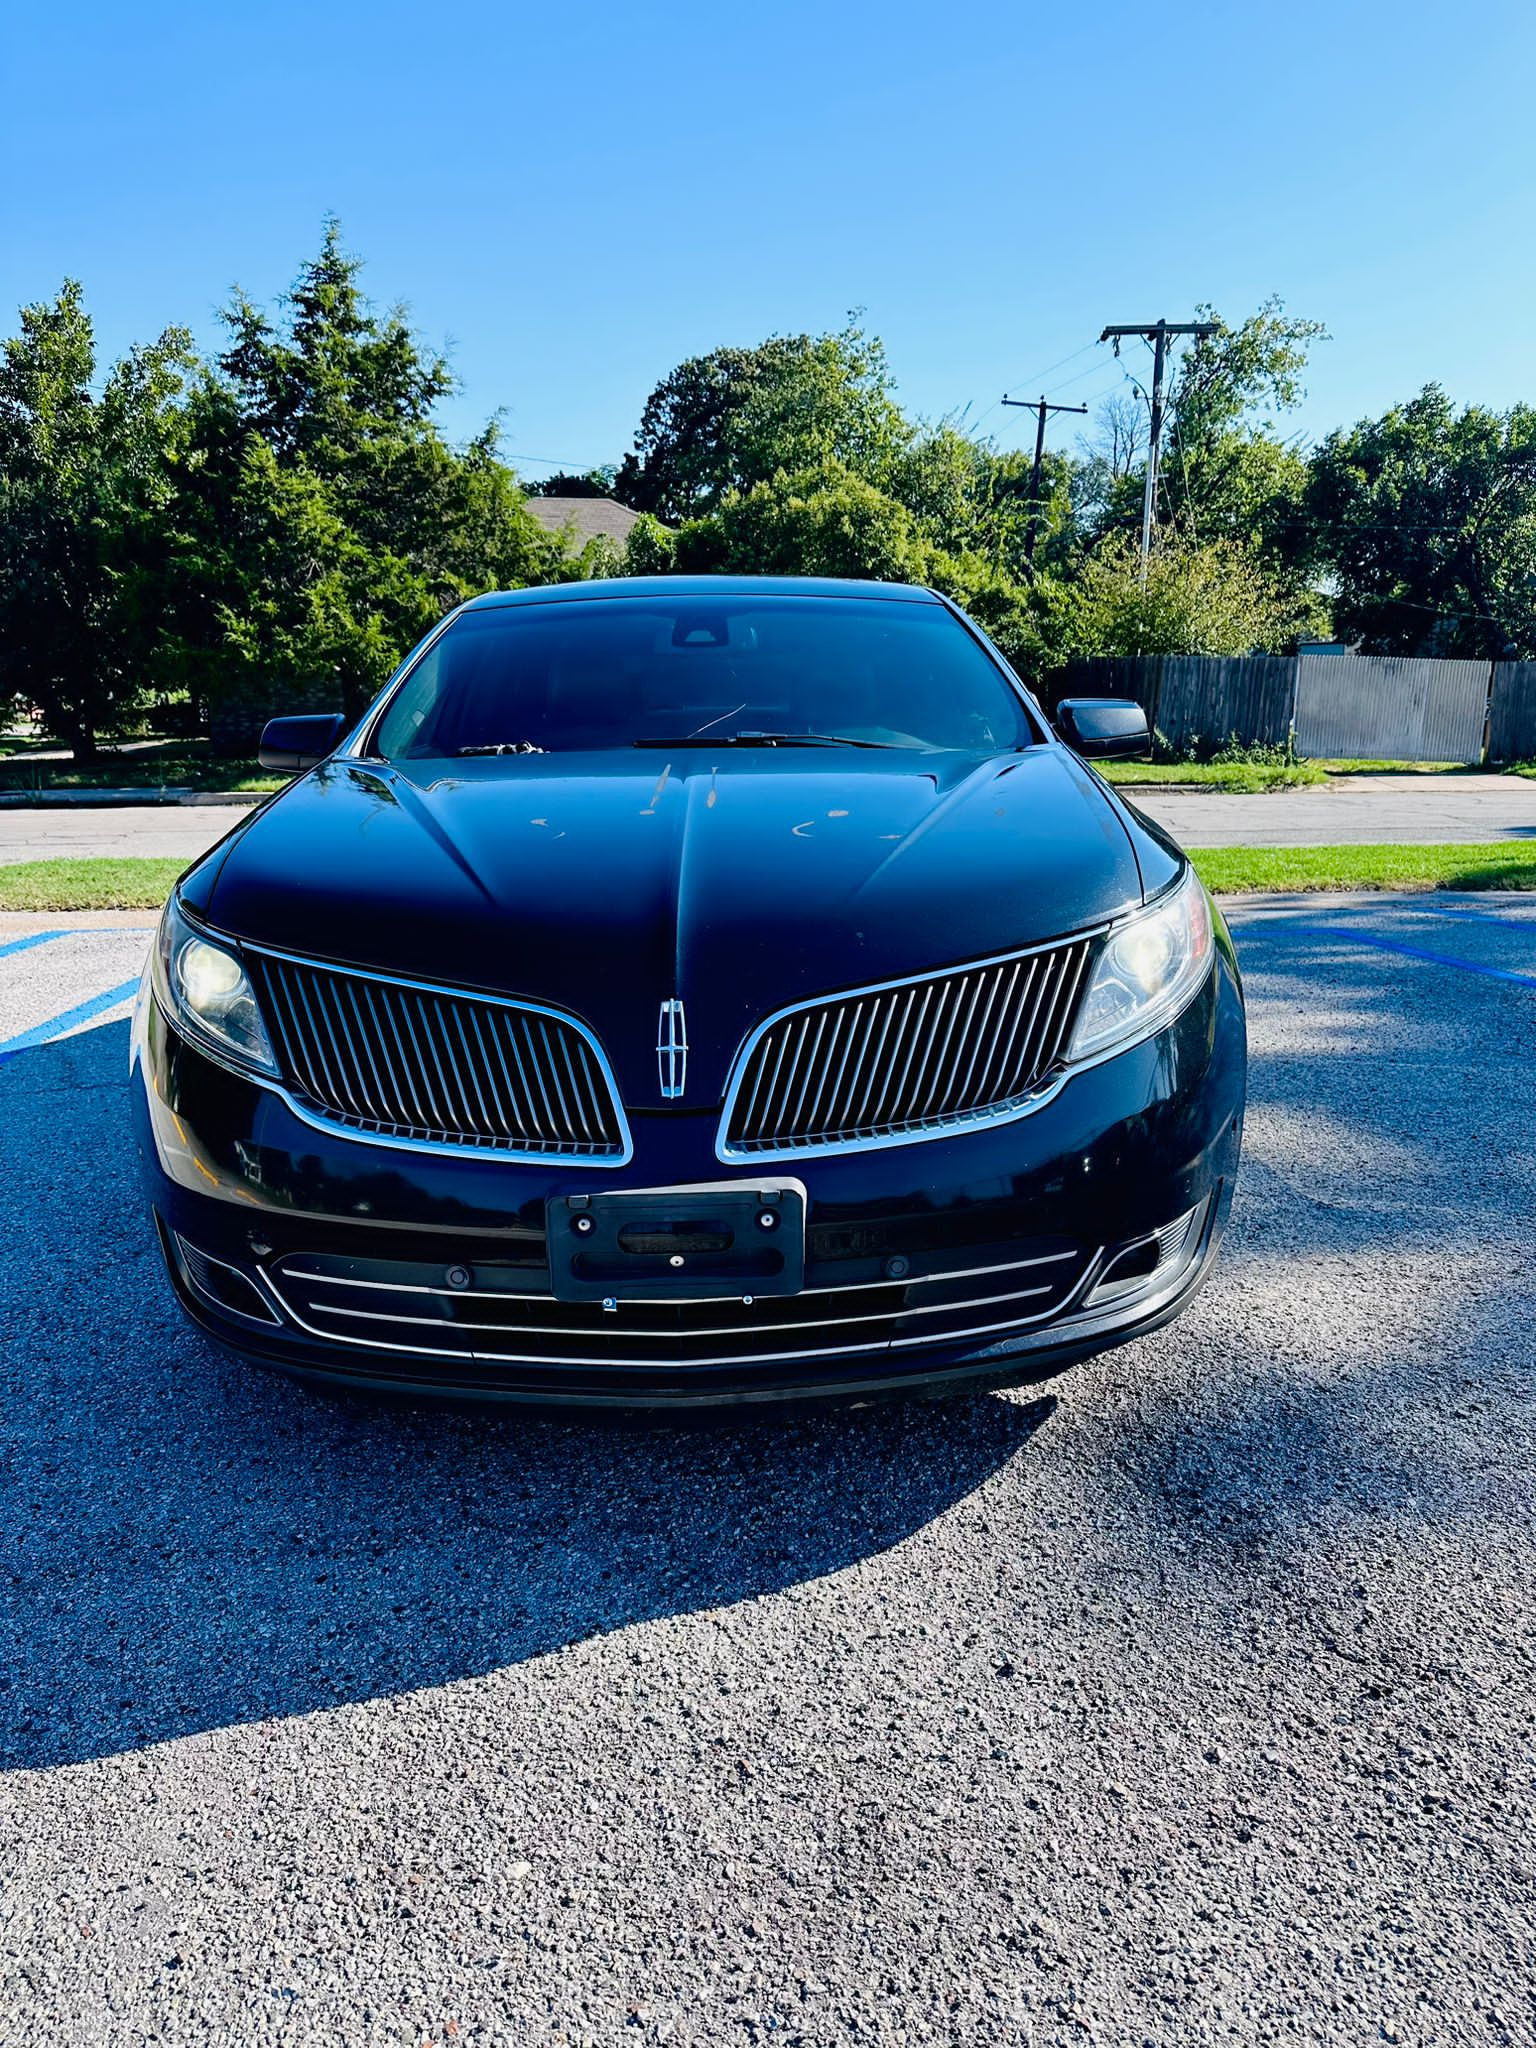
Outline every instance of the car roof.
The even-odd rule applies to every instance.
[[[791,576],[683,575],[676,576],[624,577],[548,585],[488,593],[469,601],[461,608],[466,611],[528,604],[665,595],[670,597],[793,596],[858,597],[933,604],[941,602],[933,591],[917,586],[876,581]]]

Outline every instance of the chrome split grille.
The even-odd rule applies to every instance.
[[[386,1138],[512,1154],[622,1160],[628,1151],[624,1121],[597,1045],[572,1020],[509,1002],[349,972],[269,954],[255,954],[252,961],[280,1063],[299,1095],[337,1123]]]
[[[677,1301],[623,1301],[611,1312],[600,1304],[556,1301],[540,1283],[544,1270],[476,1264],[469,1287],[447,1287],[441,1268],[320,1255],[289,1255],[268,1269],[268,1280],[295,1323],[315,1336],[379,1352],[414,1353],[487,1365],[506,1364],[647,1371],[826,1360],[970,1338],[982,1341],[1057,1316],[1074,1300],[1096,1266],[1097,1254],[1062,1238],[993,1253],[993,1259],[915,1278],[812,1285],[796,1296],[745,1300],[740,1296]]]
[[[852,1145],[938,1130],[1008,1113],[1035,1094],[1065,1052],[1094,942],[1081,939],[1032,953],[809,1005],[769,1022],[750,1046],[727,1107],[723,1151],[728,1158]]]

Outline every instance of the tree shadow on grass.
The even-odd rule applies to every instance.
[[[8,1517],[0,1598],[0,1766],[40,1766],[91,1758],[230,1723],[307,1711],[474,1676],[646,1618],[733,1603],[838,1570],[897,1543],[990,1478],[1026,1441],[1050,1405],[982,1397],[685,1429],[539,1420],[525,1411],[469,1413],[325,1396],[223,1359],[180,1319],[154,1253],[132,1162],[124,1081],[126,1026],[114,1026],[21,1055],[0,1068],[0,1115],[13,1229],[0,1251],[5,1330],[0,1443]]]

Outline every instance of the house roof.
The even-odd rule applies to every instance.
[[[531,496],[525,501],[527,509],[540,524],[552,532],[572,531],[576,551],[592,538],[603,537],[622,547],[640,515],[612,498],[577,496]]]

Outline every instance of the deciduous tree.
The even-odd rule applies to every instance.
[[[1336,582],[1335,629],[1371,651],[1481,657],[1536,657],[1536,409],[1522,404],[1503,414],[1472,405],[1459,411],[1439,385],[1429,385],[1410,403],[1328,437],[1313,457],[1306,495],[1314,563]]]
[[[674,524],[712,512],[732,493],[743,493],[781,473],[792,476],[832,461],[874,485],[883,486],[913,433],[893,399],[883,346],[851,322],[839,333],[772,338],[753,348],[723,347],[681,363],[648,397],[633,451],[619,468],[614,494],[632,506]]]
[[[1317,631],[1323,616],[1318,598],[1265,560],[1251,544],[1228,539],[1196,544],[1165,535],[1151,555],[1143,582],[1138,550],[1125,540],[1110,539],[1085,561],[1074,581],[1054,583],[1043,593],[1042,632],[1052,660],[1060,663],[1072,657],[1175,654],[1236,655],[1257,651],[1283,651],[1301,632]]]

